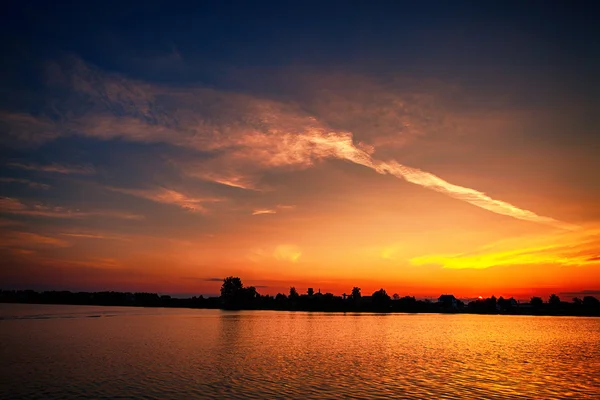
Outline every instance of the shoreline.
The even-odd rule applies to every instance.
[[[279,308],[239,308],[211,307],[207,306],[203,307],[180,305],[160,305],[126,304],[104,304],[92,303],[78,304],[62,302],[36,302],[0,301],[0,304],[46,305],[56,305],[104,307],[151,308],[174,309],[195,309],[218,310],[227,312],[248,311],[300,312],[309,312],[331,314],[419,314],[461,315],[516,316],[562,317],[589,317],[596,318],[600,317],[600,313],[577,313],[521,312],[498,312],[494,313],[490,312],[474,312],[467,310],[452,311],[436,310],[422,310],[416,311],[388,309],[390,310],[372,309],[318,309],[296,308],[285,309]]]

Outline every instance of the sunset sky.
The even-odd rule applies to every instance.
[[[129,3],[108,1],[66,6],[51,2],[10,1],[1,18],[3,53],[0,70],[0,289],[38,289],[148,291],[173,294],[217,294],[224,276],[236,275],[263,294],[286,293],[293,284],[301,293],[309,287],[340,295],[359,285],[366,295],[382,287],[392,294],[436,297],[443,292],[459,297],[514,296],[521,299],[558,292],[565,300],[588,293],[600,295],[600,55],[598,15],[593,2],[399,2],[305,1],[215,2],[192,7],[176,2]]]

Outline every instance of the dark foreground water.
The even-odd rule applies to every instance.
[[[573,399],[600,398],[600,318],[452,315],[405,315],[296,313],[263,311],[229,312],[213,310],[159,309],[76,306],[0,305],[0,398],[180,398],[396,398],[419,399],[500,398]]]

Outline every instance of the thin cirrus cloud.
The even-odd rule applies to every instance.
[[[233,171],[225,171],[221,168],[215,170],[206,169],[215,166],[207,163],[196,165],[188,163],[182,163],[172,160],[171,162],[179,167],[188,176],[220,184],[226,186],[239,189],[254,191],[261,191],[264,189],[258,187],[254,178],[244,174]]]
[[[199,165],[197,175],[210,179],[206,171],[219,171],[224,164],[239,177],[273,168],[307,168],[322,160],[340,159],[364,166],[380,174],[387,174],[492,212],[521,220],[543,224],[564,229],[576,229],[574,225],[548,217],[489,196],[475,189],[456,185],[426,171],[404,165],[395,160],[385,161],[372,157],[377,148],[366,143],[354,144],[354,136],[351,132],[332,129],[326,121],[322,121],[291,104],[243,94],[228,93],[198,87],[175,89],[104,74],[78,60],[70,71],[72,75],[68,84],[76,98],[91,102],[93,112],[63,123],[62,130],[49,126],[51,132],[61,131],[105,140],[119,138],[130,141],[148,143],[166,143],[214,155]],[[169,203],[194,212],[206,212],[205,199],[196,199],[166,189],[153,192],[133,190],[120,191],[162,203]],[[404,116],[402,127],[417,125],[426,117],[417,117],[414,111]],[[219,179],[218,174],[213,177],[214,181],[231,186],[246,187],[231,180]],[[399,107],[406,104],[409,99],[395,99]],[[118,115],[111,114],[110,109],[117,107],[123,111]],[[48,121],[35,122],[41,126],[46,126]],[[41,133],[46,138],[53,138],[49,133]],[[21,117],[20,124],[30,119]]]
[[[295,209],[297,207],[294,205],[283,205],[279,204],[274,208],[264,208],[254,209],[252,213],[252,215],[275,214],[279,211],[287,211]]]
[[[177,191],[162,187],[154,189],[128,189],[109,187],[109,190],[143,198],[157,203],[174,205],[191,212],[204,214],[208,212],[208,210],[205,204],[219,202],[223,200],[219,198],[209,197],[192,197]]]
[[[0,124],[3,128],[4,135],[0,136],[0,143],[6,144],[10,146],[17,144],[34,144],[38,145],[59,138],[63,133],[58,128],[55,122],[49,119],[36,116],[21,112],[16,113],[12,112],[0,111]]]
[[[275,248],[273,255],[274,258],[280,261],[286,261],[294,263],[298,262],[302,254],[302,252],[299,247],[292,245],[280,245]]]
[[[216,182],[223,185],[242,189],[251,190],[258,190],[244,177],[236,177],[228,176],[220,177],[213,174],[207,174],[203,176],[208,180]]]
[[[22,184],[34,189],[41,189],[46,190],[51,188],[51,186],[50,185],[37,182],[26,179],[15,178],[5,177],[0,177],[0,182],[7,183],[17,183]]]
[[[65,165],[54,163],[44,165],[36,164],[9,163],[10,168],[11,167],[25,170],[47,172],[49,173],[68,174],[72,174],[89,175],[95,173],[95,169],[91,166],[81,166]]]
[[[21,248],[23,247],[27,248],[50,247],[66,247],[70,246],[69,242],[58,238],[53,237],[30,232],[16,231],[11,231],[9,232],[3,232],[2,247],[13,248]]]
[[[119,235],[104,234],[92,233],[78,233],[64,232],[59,235],[70,237],[77,239],[83,239],[106,240],[130,241],[132,239],[125,236]]]
[[[580,296],[583,297],[589,296],[600,297],[600,289],[589,289],[585,290],[572,292],[564,292],[560,293],[561,296],[578,297]]]
[[[302,255],[302,250],[298,246],[290,244],[279,244],[270,249],[268,248],[258,248],[251,250],[247,257],[251,262],[260,263],[269,260],[275,260],[281,262],[286,262],[297,263]]]
[[[133,220],[139,220],[144,219],[144,216],[132,213],[111,210],[91,211],[72,210],[64,207],[50,206],[38,203],[29,204],[15,198],[5,197],[0,197],[0,212],[8,214],[62,219],[97,217],[99,216]]]
[[[587,228],[578,230],[568,231],[547,235],[528,237],[522,237],[501,241],[470,252],[454,254],[437,254],[414,257],[409,261],[414,265],[438,265],[450,269],[464,269],[468,268],[483,269],[500,266],[515,265],[560,265],[574,267],[590,265],[600,265],[600,258],[596,257],[598,247],[600,243],[600,228]]]
[[[270,209],[255,209],[254,211],[253,209],[252,215],[259,215],[272,214],[276,214],[277,212],[276,210]]]

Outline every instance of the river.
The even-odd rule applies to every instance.
[[[353,314],[262,311],[239,311],[47,305],[0,304],[0,399],[116,398],[179,399],[202,398],[391,398],[416,399],[597,398],[600,391],[600,318],[416,314]]]

